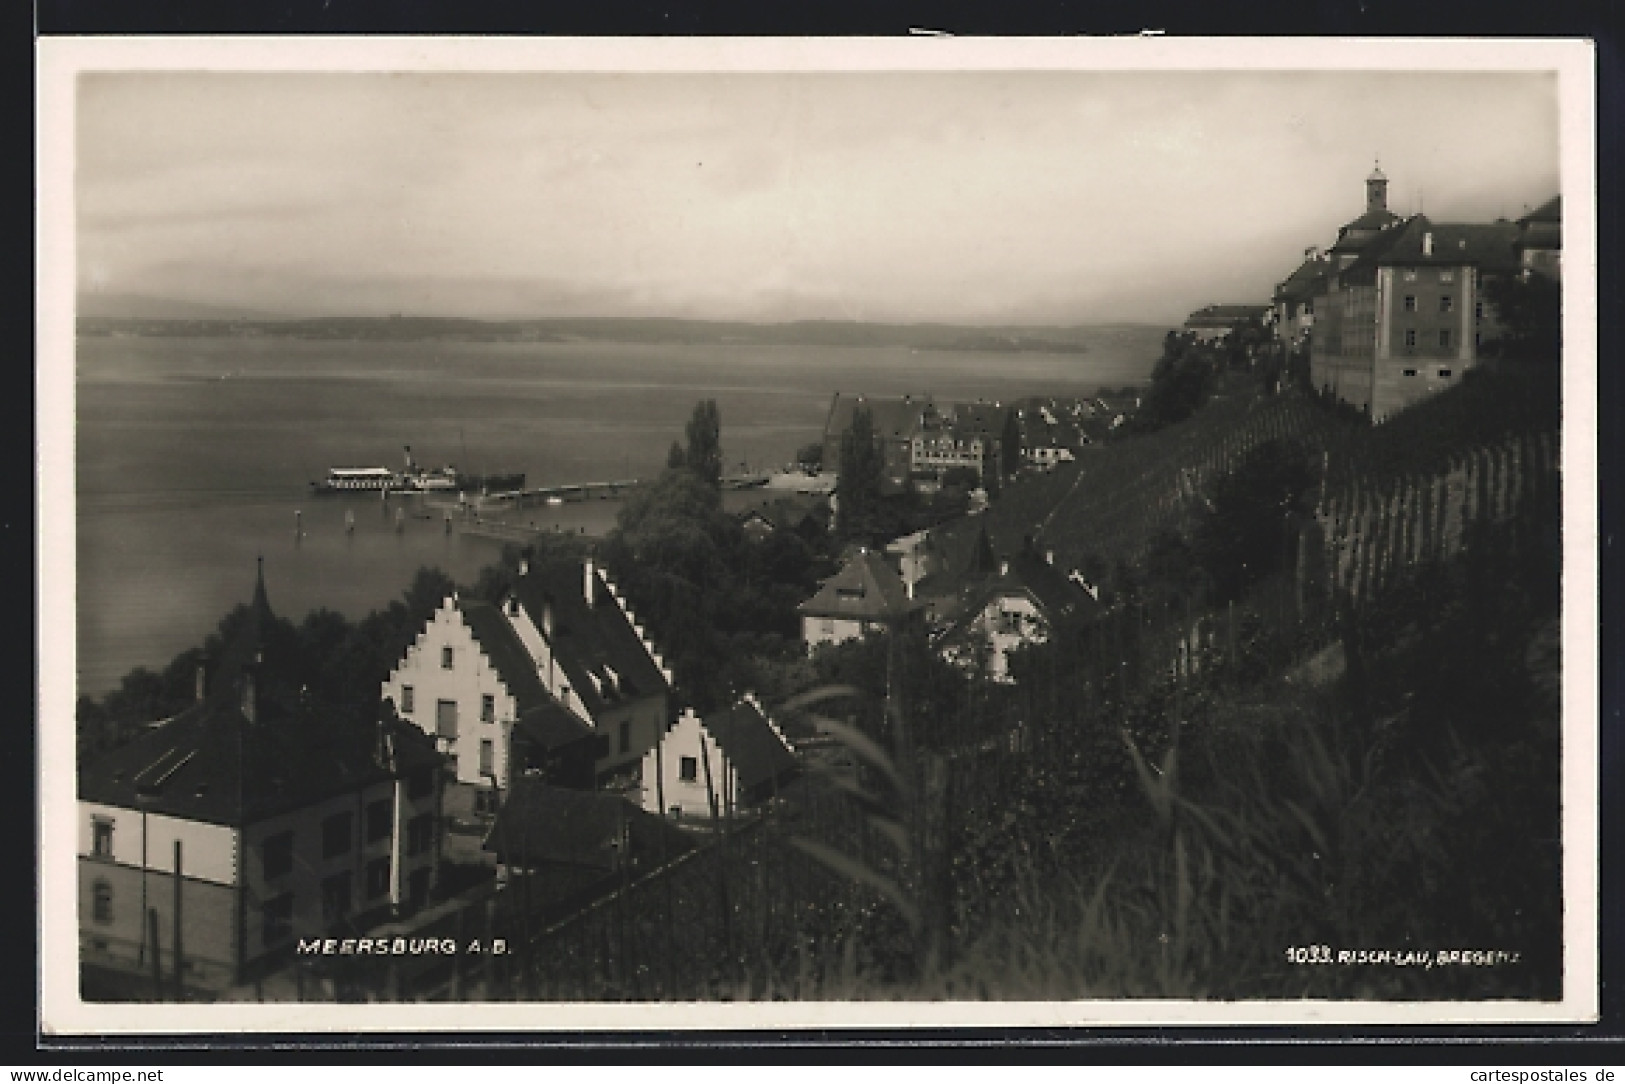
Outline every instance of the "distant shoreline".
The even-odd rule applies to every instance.
[[[134,337],[263,338],[329,341],[445,341],[559,344],[589,342],[734,346],[812,346],[866,348],[884,347],[963,352],[1073,354],[1090,353],[1092,344],[1116,331],[1149,328],[1154,325],[1108,324],[1071,327],[963,326],[943,324],[876,324],[840,321],[801,321],[774,325],[657,318],[562,318],[503,321],[429,317],[359,317],[291,319],[86,316],[77,319],[77,333],[87,337]]]

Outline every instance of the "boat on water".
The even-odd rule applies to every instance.
[[[481,475],[461,472],[451,465],[435,468],[421,466],[413,458],[410,447],[405,446],[405,470],[397,472],[385,467],[333,467],[324,480],[310,482],[313,492],[320,494],[338,494],[362,492],[433,493],[486,493],[507,492],[524,489],[526,475],[522,472]]]

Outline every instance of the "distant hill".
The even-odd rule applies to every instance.
[[[969,326],[932,323],[892,324],[815,320],[770,324],[661,318],[565,318],[526,320],[483,320],[449,317],[331,317],[279,319],[262,314],[230,313],[188,303],[167,303],[127,296],[103,298],[81,309],[79,329],[83,334],[255,335],[321,339],[405,341],[432,340],[550,342],[591,341],[733,345],[805,345],[1008,352],[1083,353],[1105,341],[1159,339],[1164,329],[1144,325],[1028,326],[1017,325]]]
[[[126,293],[112,294],[81,293],[76,297],[77,315],[81,318],[116,320],[279,320],[275,314],[238,306],[209,304]]]

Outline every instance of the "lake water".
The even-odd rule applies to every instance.
[[[1160,346],[1160,331],[1106,329],[1084,355],[912,351],[906,348],[749,347],[621,344],[391,343],[248,339],[82,338],[76,351],[77,631],[79,693],[101,695],[137,664],[160,669],[176,653],[200,642],[228,609],[250,597],[257,556],[263,556],[271,605],[292,620],[323,606],[356,618],[400,595],[419,565],[436,565],[463,583],[498,556],[500,543],[446,530],[438,516],[394,522],[399,499],[312,497],[307,486],[333,466],[401,466],[403,444],[423,463],[483,472],[523,470],[530,486],[648,476],[659,469],[698,399],[717,399],[728,470],[776,468],[821,435],[832,393],[931,394],[939,401],[1075,394],[1144,380]],[[613,524],[616,502],[596,501],[526,512],[540,526],[597,534]],[[355,513],[354,532],[345,531],[345,511]]]

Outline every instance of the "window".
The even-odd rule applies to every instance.
[[[441,668],[448,670],[453,669],[454,661],[454,649],[449,646],[441,648]]]
[[[368,863],[365,870],[365,890],[367,900],[374,900],[389,893],[391,878],[391,864],[389,859],[385,857],[376,859]]]
[[[323,859],[332,858],[349,852],[352,844],[352,813],[345,811],[326,818],[322,824],[322,849]]]
[[[1415,295],[1406,295],[1403,300],[1403,311],[1408,312],[1413,312],[1417,311],[1417,299]]]
[[[1451,345],[1451,331],[1447,329],[1441,329],[1438,334],[1439,346],[1442,348],[1449,348]]]
[[[348,915],[351,909],[351,875],[348,870],[325,878],[322,883],[322,915],[324,924],[334,923]]]
[[[270,947],[288,938],[292,932],[292,919],[294,896],[290,893],[285,893],[264,902],[262,909],[262,936],[264,945]]]
[[[436,706],[436,735],[455,742],[458,735],[457,722],[457,705],[455,701],[445,700],[439,700]]]
[[[112,887],[106,880],[97,880],[93,888],[93,920],[99,923],[111,923],[113,919],[112,908]]]
[[[488,694],[482,695],[480,719],[484,722],[493,722],[495,715],[495,700],[494,695]]]
[[[697,780],[698,772],[698,759],[694,757],[680,757],[679,774],[682,781],[693,782]]]
[[[1475,316],[1476,319],[1482,319],[1484,315],[1484,305],[1482,301],[1477,301],[1474,306]]]
[[[407,796],[413,800],[420,800],[430,796],[434,790],[434,778],[433,769],[425,768],[411,774],[407,781]]]
[[[1440,378],[1447,379],[1452,376],[1452,370],[1448,369],[1441,369],[1438,370],[1438,375]]]
[[[411,714],[414,710],[414,688],[409,685],[402,686],[401,705],[401,712],[404,714]]]
[[[834,637],[836,630],[835,620],[826,618],[821,620],[820,625],[821,634],[827,637]]]
[[[1452,283],[1454,280],[1454,274],[1453,270],[1442,270],[1439,274],[1439,281],[1442,283]]]
[[[1001,610],[998,616],[998,630],[1001,634],[1012,635],[1019,635],[1022,630],[1021,614],[1017,611]]]
[[[495,816],[499,809],[499,802],[496,790],[482,789],[474,794],[474,809],[476,816],[483,817]]]
[[[630,752],[631,738],[631,726],[630,722],[621,722],[619,725],[619,753],[624,754]]]
[[[262,874],[267,881],[284,875],[291,871],[293,865],[292,852],[293,835],[291,831],[286,831],[267,837],[262,844]]]
[[[1403,280],[1409,282],[1416,281],[1417,277],[1417,273],[1415,269],[1405,269],[1402,274]]]
[[[494,773],[494,743],[487,738],[480,741],[479,756],[479,770],[481,775],[485,776]]]
[[[1481,333],[1475,332],[1474,337],[1474,344],[1476,348],[1482,345],[1482,337]]]
[[[1408,368],[1403,370],[1403,375],[1407,377],[1414,377],[1418,375],[1418,370],[1413,368]]]
[[[1453,299],[1451,295],[1446,294],[1439,296],[1439,313],[1447,313],[1453,311]]]
[[[92,818],[92,852],[95,857],[104,858],[113,858],[113,842],[114,822],[109,818],[96,816]]]
[[[1404,339],[1404,345],[1408,348],[1415,348],[1417,340],[1415,329],[1406,329]]]
[[[415,817],[407,825],[407,854],[414,856],[421,854],[432,849],[434,837],[433,814],[425,813]]]
[[[392,830],[392,803],[385,798],[368,804],[366,812],[366,838],[369,843],[389,838]]]

